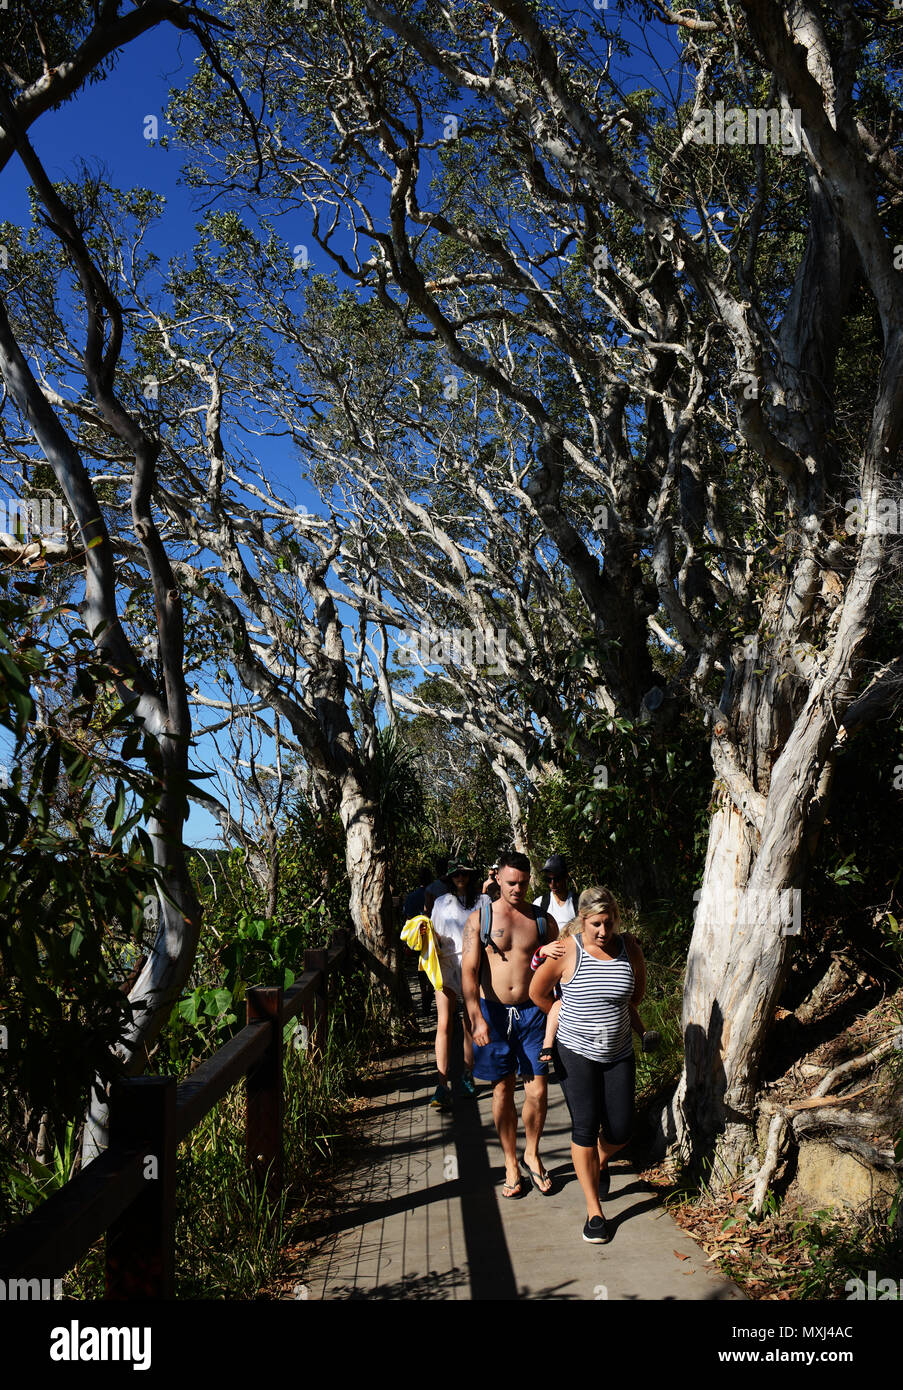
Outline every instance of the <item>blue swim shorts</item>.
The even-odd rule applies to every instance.
[[[548,1063],[539,1060],[545,1032],[546,1016],[538,1006],[530,1003],[512,1007],[480,998],[480,1005],[483,1016],[489,1025],[490,1039],[488,1044],[481,1046],[474,1044],[473,1074],[476,1079],[493,1083],[515,1073],[527,1079],[548,1074]]]

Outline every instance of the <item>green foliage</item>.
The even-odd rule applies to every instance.
[[[106,756],[95,738],[80,739],[77,731],[88,726],[98,694],[110,686],[112,676],[95,655],[86,633],[77,631],[62,642],[54,628],[55,611],[32,607],[0,580],[0,722],[11,744],[9,785],[0,786],[0,974],[4,995],[0,1010],[3,1123],[0,1128],[0,1161],[7,1176],[16,1166],[10,1136],[19,1152],[34,1140],[42,1115],[57,1139],[83,1107],[93,1076],[113,1077],[118,1069],[112,1050],[131,1020],[131,1009],[115,978],[141,927],[143,900],[156,883],[150,843],[142,823],[159,799],[154,780],[127,762],[142,740],[129,712],[115,707],[100,731],[105,743],[122,737],[124,757]],[[66,731],[39,718],[33,685],[64,692],[69,704]],[[4,1181],[0,1219],[5,1220],[26,1192]],[[105,776],[113,786],[103,794]]]
[[[870,1217],[856,1221],[838,1216],[829,1208],[798,1219],[792,1224],[793,1238],[806,1259],[799,1274],[794,1273],[794,1296],[811,1299],[846,1297],[845,1285],[852,1277],[867,1281],[869,1270],[874,1271],[877,1280],[888,1277],[898,1280],[903,1262],[903,1232],[891,1230],[882,1218]]]
[[[391,1022],[385,998],[372,988],[361,968],[353,968],[346,977],[334,980],[326,1042],[321,1052],[302,1052],[287,1044],[284,1056],[284,1154],[285,1194],[275,1211],[257,1191],[246,1167],[243,1088],[238,1086],[206,1116],[179,1150],[177,1176],[176,1297],[249,1299],[273,1295],[273,1282],[292,1273],[292,1255],[287,1247],[296,1226],[304,1221],[312,1202],[319,1208],[343,1139],[351,1131],[356,1084],[377,1053],[390,1039]],[[100,1251],[95,1249],[72,1271],[63,1290],[68,1296],[92,1298],[102,1295],[103,1279]]]
[[[421,786],[421,812],[407,824],[404,836],[396,842],[393,869],[393,878],[399,890],[414,886],[419,865],[432,863],[438,857],[461,854],[480,867],[486,866],[511,845],[511,826],[500,784],[483,753],[454,727],[441,718],[421,715],[400,722],[399,736],[411,755],[411,766]],[[417,685],[416,695],[426,701],[435,699],[453,708],[459,699],[451,683],[437,676],[428,678]]]
[[[373,795],[390,859],[394,863],[421,840],[425,810],[424,791],[420,778],[416,755],[399,730],[388,726],[378,730],[373,757],[369,770]]]
[[[900,1223],[900,1215],[903,1210],[903,1174],[898,1173],[898,1185],[889,1210],[887,1225],[892,1230],[897,1229]],[[896,1138],[894,1149],[894,1159],[897,1164],[903,1164],[903,1128],[902,1127]]]
[[[211,897],[203,879],[198,879],[198,892],[206,903],[207,932],[201,944],[188,986],[161,1034],[154,1053],[154,1065],[162,1072],[184,1073],[192,1063],[211,1054],[245,1022],[244,998],[247,986],[278,984],[287,989],[303,966],[304,950],[324,944],[332,927],[323,902],[310,910],[297,910],[283,917],[267,918],[245,908],[233,915]],[[243,861],[242,851],[231,852],[225,870],[234,874]]]
[[[903,798],[900,774],[903,726],[898,717],[860,729],[837,762],[831,803],[821,836],[820,851],[803,892],[803,918],[812,940],[826,947],[851,951],[871,973],[879,971],[895,989],[903,973],[903,904],[900,899],[899,829]]]
[[[840,887],[845,887],[852,883],[860,883],[864,881],[863,875],[856,866],[854,853],[850,853],[839,862],[825,864],[824,870],[825,876]]]
[[[0,50],[5,55],[0,75],[0,89],[12,99],[19,89],[55,73],[56,69],[65,65],[94,26],[98,16],[98,6],[85,0],[71,0],[50,4],[43,0],[32,0],[27,6],[10,0],[0,10]],[[113,66],[115,59],[111,55],[90,74],[89,81],[96,81]],[[111,22],[122,7],[118,4],[103,7],[106,22]]]
[[[60,1189],[73,1175],[78,1155],[77,1136],[80,1128],[73,1120],[66,1125],[63,1142],[54,1146],[52,1163],[48,1165],[27,1153],[22,1158],[25,1169],[9,1166],[3,1178],[9,1207],[23,1215],[38,1206],[49,1196]]]
[[[681,1021],[683,978],[682,962],[671,963],[650,957],[650,947],[655,951],[655,940],[644,927],[642,921],[628,919],[624,926],[639,937],[647,960],[647,993],[638,1010],[646,1030],[657,1030],[662,1036],[657,1051],[645,1054],[637,1045],[637,1103],[640,1107],[661,1093],[664,1088],[676,1082],[680,1075],[684,1061]]]
[[[554,851],[567,855],[575,881],[583,888],[601,882],[612,889],[622,908],[633,906],[642,922],[645,939],[664,961],[684,955],[692,927],[693,891],[702,871],[711,781],[701,723],[690,718],[663,733],[624,719],[577,716],[570,748],[558,759],[559,775],[545,783],[530,805],[529,838],[536,863]],[[573,750],[579,736],[599,749],[596,759]]]

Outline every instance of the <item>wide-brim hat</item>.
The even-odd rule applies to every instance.
[[[475,868],[461,862],[451,861],[447,871],[447,877],[453,877],[456,873],[463,872],[471,873],[475,872]]]

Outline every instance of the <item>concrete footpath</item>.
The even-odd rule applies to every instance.
[[[707,1264],[706,1253],[666,1214],[653,1188],[638,1179],[628,1161],[613,1161],[610,1196],[601,1203],[613,1236],[609,1245],[595,1246],[581,1240],[585,1209],[570,1157],[568,1112],[559,1085],[552,1079],[541,1153],[554,1182],[553,1194],[544,1198],[532,1185],[521,1199],[501,1198],[504,1167],[491,1116],[490,1087],[480,1084],[476,1100],[456,1095],[452,1114],[443,1115],[428,1106],[435,1086],[433,1048],[425,1046],[387,1062],[364,1092],[370,1099],[356,1166],[342,1185],[340,1206],[326,1222],[306,1233],[314,1242],[299,1273],[295,1296],[315,1300],[499,1300],[522,1299],[585,1300],[701,1300],[744,1299],[742,1291]],[[518,1085],[518,1108],[524,1094]]]

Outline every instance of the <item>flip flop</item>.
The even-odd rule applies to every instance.
[[[544,1047],[540,1052],[538,1058],[539,1062],[547,1064],[551,1064],[554,1060],[554,1051],[552,1047]]]
[[[502,1197],[507,1200],[511,1200],[523,1196],[522,1180],[519,1176],[515,1183],[504,1182],[502,1189]]]
[[[542,1196],[548,1196],[552,1194],[552,1189],[553,1185],[551,1177],[547,1172],[538,1173],[525,1164],[533,1184]],[[542,1186],[542,1181],[546,1181],[550,1184],[547,1188]]]

